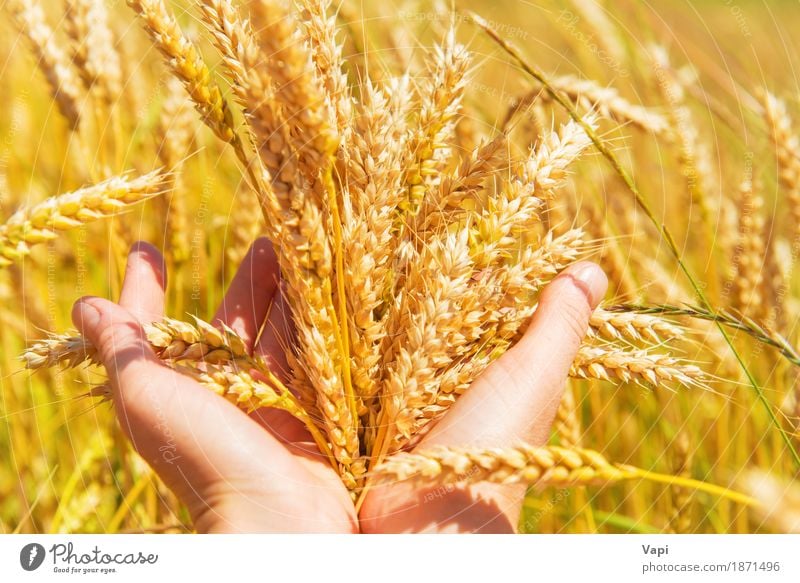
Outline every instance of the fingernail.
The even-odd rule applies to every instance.
[[[608,282],[606,275],[598,265],[590,262],[581,262],[572,266],[563,273],[569,275],[575,285],[585,294],[590,305],[594,308],[597,306],[605,294],[607,288]]]
[[[93,305],[85,300],[80,300],[78,305],[79,313],[79,317],[82,324],[81,328],[95,328],[100,324],[101,315],[98,309]]]

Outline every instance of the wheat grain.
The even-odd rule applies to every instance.
[[[92,364],[99,364],[98,354],[94,346],[82,336],[72,333],[65,333],[61,334],[49,333],[47,338],[36,342],[26,349],[20,357],[27,369],[40,369],[61,366],[68,368],[74,368],[84,362],[88,362]]]
[[[404,133],[402,129],[407,103],[403,94],[404,83],[382,90],[368,81],[364,89],[364,103],[356,119],[356,130],[341,152],[346,166],[346,182],[343,186],[347,194],[343,207],[345,267],[348,284],[347,295],[353,361],[354,383],[360,397],[369,403],[378,391],[380,346],[385,333],[379,312],[390,284],[391,259],[396,243],[395,235],[392,229],[395,216],[394,212],[404,193],[400,167],[401,146]]]
[[[608,57],[600,52],[598,56],[603,56],[603,62],[609,64],[606,59],[612,58],[612,68],[620,67],[626,60],[626,49],[620,37],[618,28],[614,24],[602,4],[593,0],[569,0],[572,5],[580,15],[585,23],[597,33],[595,37],[602,47],[608,53]]]
[[[340,142],[334,114],[331,110],[331,104],[312,58],[312,51],[304,41],[296,17],[281,0],[262,0],[252,5],[251,12],[261,53],[269,57],[263,60],[265,69],[271,77],[276,101],[284,111],[284,118],[287,129],[288,146],[296,153],[298,169],[308,181],[314,182],[329,164],[329,159]],[[281,144],[273,149],[284,149],[287,144]]]
[[[317,406],[324,420],[334,454],[342,466],[345,480],[352,489],[357,484],[354,475],[360,473],[356,412],[346,386],[350,379],[341,372],[344,359],[341,330],[333,306],[333,253],[325,215],[321,177],[330,170],[331,156],[338,140],[306,47],[298,41],[293,17],[280,2],[263,1],[254,7],[253,16],[258,25],[257,38],[261,45],[259,50],[248,23],[242,20],[229,2],[222,0],[205,0],[203,15],[214,31],[216,41],[257,138],[263,141],[259,146],[261,157],[270,175],[272,190],[262,202],[270,235],[277,244],[281,268],[291,293],[289,297],[298,333],[298,355],[293,360],[295,379],[306,379],[316,390]]]
[[[239,192],[234,200],[230,214],[228,237],[225,247],[225,255],[227,262],[231,269],[238,268],[254,241],[266,231],[258,199],[249,192]]]
[[[601,245],[599,252],[599,262],[608,278],[611,295],[632,299],[640,296],[639,286],[635,278],[635,270],[630,269],[632,250],[623,248],[619,237],[614,237],[611,231],[608,214],[602,213],[600,209],[592,205],[585,205],[581,210],[587,218],[584,227],[589,235]]]
[[[244,342],[233,330],[226,326],[219,329],[197,318],[193,324],[165,317],[162,321],[144,325],[146,337],[158,357],[164,360],[177,361],[204,362],[211,364],[235,364],[238,359],[256,368],[266,369],[261,362],[248,356]],[[28,369],[37,369],[60,365],[73,368],[84,362],[98,365],[98,354],[95,348],[88,340],[74,333],[50,334],[46,339],[33,343],[23,354],[22,359]]]
[[[575,259],[582,244],[581,233],[575,230],[555,239],[550,232],[538,245],[525,250],[513,265],[498,267],[492,275],[481,277],[480,272],[469,279],[466,290],[457,286],[450,290],[448,301],[459,308],[459,316],[446,323],[450,328],[437,329],[438,338],[445,338],[447,349],[439,359],[427,362],[423,372],[431,378],[423,390],[408,398],[399,414],[404,430],[397,433],[389,445],[389,451],[394,452],[419,439],[428,425],[440,418],[486,367],[489,363],[506,349],[525,327],[536,308],[530,298],[541,286]],[[430,341],[433,347],[439,348],[435,341]]]
[[[298,5],[301,9],[300,18],[306,32],[306,43],[310,48],[313,61],[316,66],[321,83],[325,91],[337,130],[340,134],[344,134],[351,120],[352,112],[352,99],[342,57],[343,45],[335,39],[337,35],[336,16],[329,14],[331,10],[331,0],[299,0]]]
[[[685,89],[678,73],[672,69],[668,53],[663,47],[655,46],[651,49],[659,89],[669,108],[671,135],[679,147],[679,160],[691,202],[698,206],[702,223],[708,228],[714,228],[713,218],[717,216],[718,210],[715,205],[715,199],[712,195],[715,181],[712,175],[712,165],[709,152],[701,141],[697,125],[690,110],[685,102]]]
[[[692,524],[691,509],[691,491],[684,486],[676,484],[670,487],[670,513],[668,527],[671,532],[679,534],[689,534]],[[673,459],[673,471],[675,476],[690,477],[690,469],[692,458],[689,442],[689,437],[686,431],[681,429],[675,439],[672,455]]]
[[[450,351],[458,344],[463,317],[457,300],[466,294],[472,272],[472,265],[466,233],[462,232],[434,242],[422,251],[421,260],[413,265],[405,284],[405,290],[395,300],[387,320],[386,342],[382,351],[384,356],[383,365],[385,371],[381,396],[381,409],[378,426],[389,433],[389,438],[379,439],[379,449],[388,449],[395,434],[407,439],[411,435],[416,409],[430,402],[437,391],[436,370],[445,367],[451,360]]]
[[[746,316],[732,311],[720,310],[713,312],[697,306],[686,305],[682,306],[663,305],[645,306],[633,304],[623,304],[615,306],[609,306],[609,311],[636,312],[646,314],[657,314],[671,316],[684,316],[719,323],[734,330],[739,330],[751,336],[759,342],[771,346],[776,349],[790,362],[796,366],[800,366],[800,351],[785,337],[765,323],[756,321]]]

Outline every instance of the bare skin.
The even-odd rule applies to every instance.
[[[157,359],[143,335],[142,324],[163,318],[165,275],[161,254],[146,242],[132,246],[119,304],[95,297],[82,297],[73,308],[73,322],[97,348],[109,375],[117,418],[135,448],[188,507],[198,532],[514,532],[525,490],[517,487],[487,485],[467,488],[431,489],[408,484],[370,488],[358,513],[333,469],[318,451],[301,423],[279,411],[264,409],[248,415],[189,378],[171,370]],[[589,316],[603,295],[608,281],[597,265],[582,261],[560,274],[542,293],[539,308],[522,341],[491,365],[419,445],[420,449],[434,445],[505,445],[521,441],[540,444],[546,442],[572,360],[587,329]],[[229,325],[243,337],[251,350],[264,356],[275,371],[286,370],[285,349],[291,337],[290,315],[280,293],[277,260],[269,242],[260,238],[243,261],[214,319]],[[260,338],[257,331],[268,314],[269,319]]]

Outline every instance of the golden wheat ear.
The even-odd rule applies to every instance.
[[[74,131],[79,127],[81,112],[81,92],[80,81],[65,51],[58,41],[54,32],[47,23],[43,9],[37,0],[8,0],[5,4],[5,9],[10,12],[17,27],[27,40],[42,72],[50,85],[51,92],[60,112]]]
[[[76,228],[82,225],[124,212],[130,206],[164,193],[169,183],[170,171],[156,170],[140,176],[121,175],[69,193],[52,197],[41,203],[19,210],[0,226],[0,266],[5,266],[30,253],[31,246],[57,238],[59,232]]]

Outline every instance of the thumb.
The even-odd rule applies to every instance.
[[[580,262],[569,267],[547,285],[540,297],[539,305],[523,338],[488,368],[453,406],[425,439],[424,444],[496,446],[522,440],[532,443],[544,443],[548,438],[552,422],[558,407],[569,370],[587,330],[590,316],[604,294],[607,286],[606,276],[597,265],[589,262]]]
[[[142,326],[128,310],[107,300],[95,297],[84,297],[77,301],[73,307],[72,316],[73,322],[83,336],[87,338],[97,350],[100,360],[104,365],[113,384],[118,387],[128,379],[142,378],[141,374],[155,365],[160,367],[160,363],[147,342]]]

